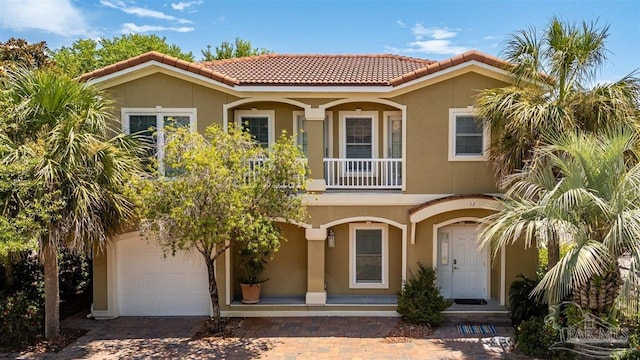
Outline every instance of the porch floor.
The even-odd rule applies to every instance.
[[[448,308],[443,312],[446,313],[507,313],[510,311],[504,305],[500,305],[499,301],[496,299],[488,299],[486,305],[480,305],[458,304],[454,303]]]
[[[397,299],[395,295],[327,295],[327,301],[326,305],[330,305],[334,306],[338,305],[397,305]],[[281,297],[273,296],[266,296],[261,298],[261,301],[257,305],[270,305],[305,306],[305,296],[285,296]],[[230,305],[245,305],[239,300],[234,300]]]

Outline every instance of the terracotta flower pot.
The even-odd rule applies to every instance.
[[[259,302],[260,298],[261,286],[263,284],[257,283],[259,284],[240,284],[242,292],[242,298],[241,302],[247,304],[254,304]]]

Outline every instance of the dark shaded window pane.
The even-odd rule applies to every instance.
[[[269,121],[268,117],[243,117],[241,118],[243,128],[248,132],[254,140],[260,144],[263,148],[267,148],[269,145]]]
[[[156,155],[157,149],[157,140],[155,135],[156,127],[156,115],[129,115],[129,134],[133,135],[140,141],[141,141],[146,148],[146,153],[143,160],[145,166],[149,165],[150,159]]]
[[[356,231],[355,261],[356,275],[356,282],[361,283],[382,283],[382,231],[378,229],[360,229]]]
[[[456,155],[483,155],[483,129],[476,122],[473,116],[456,116],[456,138],[455,151]]]

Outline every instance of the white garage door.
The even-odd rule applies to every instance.
[[[208,292],[208,279],[206,266],[200,254],[188,254],[180,251],[173,257],[169,253],[165,259],[161,248],[152,241],[148,242],[136,235],[116,241],[116,255],[117,293],[119,312],[121,316],[206,316],[210,315],[210,298]]]

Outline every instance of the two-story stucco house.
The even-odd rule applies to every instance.
[[[114,96],[124,132],[140,131],[153,126],[162,131],[164,121],[170,117],[200,132],[215,122],[226,127],[241,124],[264,146],[269,146],[283,130],[294,133],[307,158],[312,175],[305,196],[309,217],[305,224],[281,224],[287,240],[267,267],[262,302],[253,306],[240,303],[234,254],[229,251],[216,265],[223,315],[394,315],[396,307],[395,294],[418,262],[437,268],[437,284],[444,298],[487,299],[490,309],[506,310],[508,286],[519,273],[536,274],[537,251],[517,244],[501,249],[496,258],[477,248],[477,226],[499,194],[485,156],[491,134],[475,124],[473,104],[477,90],[508,85],[509,77],[501,60],[473,51],[440,62],[392,55],[266,55],[193,64],[154,51],[84,75],[83,79],[105,88]],[[197,255],[181,254],[165,259],[160,249],[134,232],[121,235],[94,258],[94,317],[165,315],[210,315],[205,265]]]

